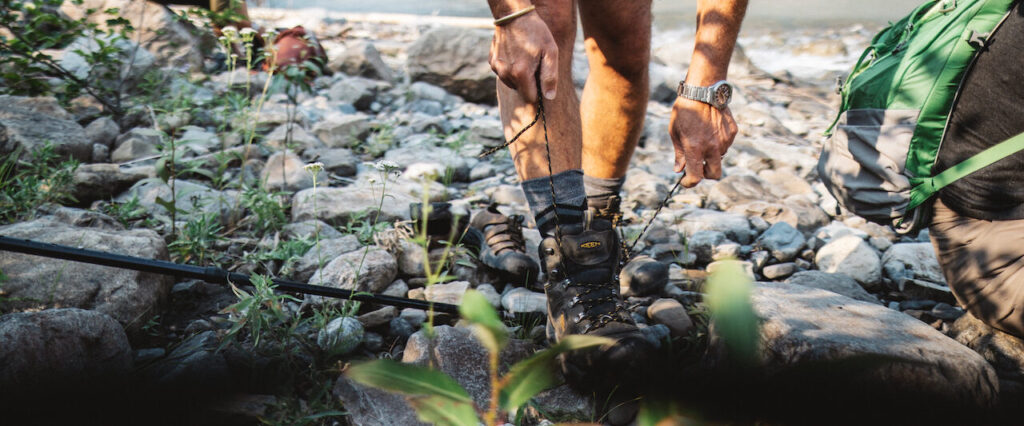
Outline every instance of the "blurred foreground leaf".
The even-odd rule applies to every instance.
[[[475,336],[489,352],[499,353],[508,341],[508,335],[507,330],[499,318],[497,312],[480,292],[473,290],[465,292],[459,308],[461,316],[472,324],[472,329]]]
[[[419,420],[438,426],[478,426],[480,422],[471,403],[452,400],[444,397],[436,396],[430,397],[410,397],[409,401],[417,413]]]
[[[503,378],[505,384],[500,393],[500,404],[502,408],[509,411],[523,405],[539,392],[560,384],[556,370],[556,356],[566,352],[614,343],[612,339],[597,336],[575,335],[568,335],[558,343],[512,366],[508,373]]]
[[[724,262],[708,279],[706,302],[710,310],[716,332],[723,340],[730,355],[737,361],[752,364],[758,359],[759,324],[750,299],[753,284],[739,262]]]

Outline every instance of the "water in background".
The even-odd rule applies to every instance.
[[[898,18],[906,14],[923,0],[756,0],[750,2],[746,26],[783,28],[804,27],[820,27],[861,23],[879,25]],[[473,17],[490,17],[486,0],[391,0],[372,2],[361,0],[264,0],[265,6],[283,8],[304,8],[315,7],[344,12],[371,12]],[[668,30],[693,24],[696,0],[654,0],[655,23],[660,29]]]

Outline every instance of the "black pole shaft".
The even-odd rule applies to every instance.
[[[213,283],[251,285],[250,277],[243,274],[230,272],[216,267],[203,267],[91,250],[55,244],[8,237],[0,235],[0,250],[74,261],[172,276],[197,279]],[[279,290],[290,292],[361,301],[406,308],[413,308],[454,314],[458,314],[458,306],[444,303],[434,303],[426,301],[353,291],[274,278],[273,282]]]

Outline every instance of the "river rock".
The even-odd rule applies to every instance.
[[[641,255],[631,259],[619,274],[620,278],[620,294],[625,297],[634,296],[646,296],[656,294],[662,290],[668,282],[669,278],[668,273],[668,268],[663,265],[657,265],[658,261],[648,256]]]
[[[409,337],[401,362],[422,365],[427,365],[432,351],[435,361],[434,367],[449,375],[461,385],[480,406],[486,406],[490,398],[490,383],[487,351],[473,336],[468,328],[454,327],[444,325],[433,327],[436,334],[431,344],[422,330]],[[499,365],[499,373],[503,375],[512,364],[533,354],[535,348],[533,344],[527,341],[510,339],[508,346],[501,353]]]
[[[109,117],[101,117],[94,120],[84,128],[86,138],[94,144],[103,145],[109,148],[111,147],[116,137],[121,133],[120,128],[114,120]]]
[[[923,323],[877,304],[860,302],[831,292],[786,283],[757,283],[750,297],[755,311],[762,320],[760,328],[760,357],[765,373],[783,380],[789,377],[803,380],[786,389],[810,396],[826,387],[841,390],[850,397],[889,402],[904,409],[919,404],[938,410],[952,407],[989,408],[995,404],[999,388],[995,372],[982,357]],[[841,363],[842,368],[808,370],[810,365],[823,362]],[[890,395],[897,399],[876,399],[880,395]],[[843,407],[851,402],[843,399]]]
[[[156,216],[169,217],[170,213],[166,208],[158,203],[158,199],[175,200],[174,207],[178,209],[177,220],[188,220],[196,218],[202,214],[210,215],[221,223],[226,224],[234,215],[238,191],[232,190],[219,191],[201,184],[183,180],[174,181],[174,189],[173,193],[170,185],[158,179],[146,179],[136,183],[128,190],[115,197],[114,201],[121,203],[127,202],[137,197],[141,206],[146,209],[149,214]]]
[[[143,2],[128,0],[86,0],[82,2],[66,2],[61,5],[61,11],[65,13],[72,19],[86,18],[87,22],[97,24],[99,30],[107,29],[109,19],[127,19],[134,29],[129,38],[142,40],[141,45],[156,58],[156,65],[161,67],[172,66],[195,70],[200,70],[203,65],[203,58],[217,43],[211,33],[198,31],[172,11],[155,2]],[[98,12],[90,14],[84,13],[90,9]],[[112,13],[105,12],[112,9]]]
[[[440,303],[444,303],[456,305],[460,304],[463,296],[470,287],[470,283],[466,281],[457,281],[453,282],[440,284],[434,284],[427,287],[424,292],[426,300]]]
[[[489,31],[454,27],[441,27],[427,32],[408,48],[406,67],[413,81],[422,81],[440,86],[470,102],[495,104],[496,100],[495,84],[496,78],[489,65],[488,61],[492,35]]]
[[[506,293],[501,297],[502,305],[506,311],[513,313],[547,313],[547,300],[544,293],[534,292],[522,287],[517,287]]]
[[[313,242],[317,237],[322,241],[346,236],[331,226],[319,220],[306,220],[308,221],[295,222],[285,225],[282,229],[282,236],[288,239],[307,239]]]
[[[692,234],[687,241],[687,246],[690,252],[696,255],[697,262],[703,264],[713,262],[712,255],[713,248],[728,241],[724,233],[712,230],[700,230]]]
[[[0,316],[0,360],[0,395],[4,395],[7,402],[11,402],[11,398],[28,394],[47,394],[70,390],[97,390],[125,379],[132,369],[132,352],[126,335],[120,324],[109,316],[99,312],[72,308],[64,308],[30,312],[14,313]]]
[[[355,176],[358,170],[358,165],[359,161],[350,149],[342,148],[335,148],[333,149],[308,149],[303,152],[303,157],[310,162],[321,162],[324,166],[324,170],[328,172],[339,176],[346,177]]]
[[[10,299],[4,304],[14,309],[27,309],[61,307],[71,307],[94,310],[110,316],[119,322],[131,333],[138,331],[150,318],[158,313],[160,305],[168,296],[173,280],[167,276],[89,264],[37,257],[9,252],[0,252],[0,268],[9,278],[3,285],[3,290]],[[66,245],[100,251],[167,261],[168,257],[167,247],[162,237],[152,230],[142,229],[123,231],[68,226],[50,219],[45,218],[0,227],[0,234],[8,237],[30,239],[42,242]]]
[[[881,302],[874,296],[869,293],[854,280],[846,275],[837,273],[830,273],[819,271],[803,271],[795,274],[785,281],[788,283],[830,291],[853,299],[871,303],[880,304]]]
[[[786,222],[778,222],[773,225],[759,237],[754,243],[755,247],[767,250],[780,262],[787,262],[793,260],[804,246],[805,242],[804,236],[796,229]]]
[[[762,269],[761,273],[766,279],[773,280],[783,279],[793,274],[799,270],[799,268],[796,263],[790,262],[782,263],[765,266]]]
[[[166,356],[149,365],[144,366],[140,371],[140,375],[156,385],[170,389],[180,389],[187,388],[191,389],[216,390],[226,388],[230,375],[229,367],[223,351],[219,350],[221,343],[220,339],[215,331],[206,331],[186,338],[182,341]]]
[[[162,140],[162,133],[154,129],[142,128],[136,128],[118,137],[115,143],[116,148],[110,154],[112,162],[119,163],[155,156],[159,154],[158,148]]]
[[[412,197],[399,192],[389,192],[383,199],[382,205],[380,188],[371,188],[367,185],[356,184],[342,188],[311,188],[300,191],[293,196],[292,221],[299,221],[313,219],[319,219],[334,225],[345,225],[356,217],[372,221],[384,221],[388,222],[409,219],[409,203],[419,201]],[[314,207],[313,196],[315,192],[317,200]],[[380,210],[378,216],[378,206]]]
[[[750,175],[731,175],[724,178],[714,184],[708,194],[708,203],[717,207],[722,210],[728,210],[730,207],[756,201],[773,201],[774,198],[764,182],[756,176]]]
[[[313,174],[304,168],[305,164],[298,156],[291,152],[276,152],[268,158],[266,164],[262,170],[260,179],[267,190],[293,192],[313,187]],[[326,183],[327,174],[319,170],[317,178],[318,183]]]
[[[394,258],[385,250],[376,246],[371,246],[364,250],[352,251],[341,255],[332,260],[320,271],[315,271],[310,278],[309,284],[321,285],[321,276],[323,281],[322,285],[350,290],[378,293],[392,283],[397,275],[397,264]]]
[[[317,345],[325,352],[332,355],[343,355],[348,353],[355,349],[362,340],[364,333],[364,328],[360,321],[355,318],[346,316],[334,319],[327,324],[326,327],[320,330],[317,335]]]
[[[965,314],[951,324],[947,334],[958,342],[972,349],[986,359],[995,369],[1000,378],[1016,381],[1019,388],[1024,381],[1024,340],[991,327],[970,314]]]
[[[854,235],[849,235],[834,240],[821,248],[816,255],[815,262],[821,271],[832,273],[842,273],[854,279],[867,289],[877,288],[881,281],[881,262],[877,253],[870,245],[861,238]]]
[[[267,146],[275,150],[282,150],[288,148],[303,154],[307,157],[311,156],[305,153],[310,150],[321,149],[326,145],[297,123],[290,126],[286,123],[278,126],[263,138],[263,143]]]
[[[312,127],[312,133],[329,148],[348,148],[356,145],[366,138],[370,134],[371,126],[369,116],[361,113],[353,114],[346,114],[338,112],[334,112],[327,115]]]
[[[353,252],[363,247],[355,235],[346,235],[336,238],[330,238],[326,239],[321,237],[319,244],[319,248],[315,245],[308,250],[295,264],[292,275],[293,279],[304,282],[311,281],[314,273],[322,267],[343,254]],[[314,281],[319,282],[318,276],[313,282]]]
[[[383,82],[360,77],[343,78],[333,84],[328,91],[328,96],[332,101],[341,102],[353,105],[358,110],[365,111],[370,109],[373,102],[377,99],[379,94],[386,91],[391,88],[390,84]]]
[[[73,178],[74,187],[73,194],[79,203],[86,205],[98,200],[108,200],[125,191],[138,182],[149,177],[155,177],[155,169],[151,167],[123,167],[117,164],[96,163],[80,165],[75,171]]]
[[[337,379],[331,393],[339,399],[345,408],[346,416],[352,423],[365,426],[387,426],[398,425],[424,426],[428,424],[418,421],[416,413],[403,396],[378,389],[364,386],[348,379],[343,375]]]
[[[882,263],[885,276],[892,280],[908,298],[916,298],[938,300],[949,302],[953,301],[952,294],[947,285],[933,248],[930,243],[899,243],[891,246],[882,257]]]
[[[379,52],[373,43],[368,41],[349,41],[344,50],[332,50],[332,56],[327,67],[334,72],[340,72],[345,74],[379,80],[390,81],[394,79],[394,73],[382,60]]]
[[[143,80],[143,76],[155,66],[156,58],[149,51],[139,46],[131,36],[127,38],[102,34],[92,34],[78,37],[69,44],[59,62],[61,66],[77,78],[94,86],[120,87],[121,90],[132,90]],[[99,53],[102,49],[110,52],[110,61],[91,64],[85,58]]]
[[[73,158],[81,162],[90,162],[92,155],[92,142],[86,137],[83,127],[73,120],[72,116],[60,106],[54,97],[24,97],[0,95],[0,156],[6,157],[20,149],[20,159],[30,160],[32,152],[39,150],[47,144],[52,144],[55,153],[61,156]]]
[[[753,231],[748,220],[745,216],[739,214],[722,212],[708,209],[696,209],[682,216],[680,225],[687,235],[690,236],[696,232],[702,230],[709,230],[722,232],[731,240],[742,244],[746,244],[750,243],[753,237]]]
[[[667,195],[669,189],[665,184],[665,180],[643,170],[634,168],[628,171],[623,187],[627,199],[634,201],[648,208],[658,208]]]
[[[679,337],[687,336],[693,330],[694,325],[685,308],[678,300],[665,298],[666,299],[659,299],[650,305],[647,309],[647,315],[655,324],[662,324],[668,327],[671,331],[672,336]]]
[[[451,149],[443,147],[434,147],[427,149],[419,147],[403,147],[389,150],[384,156],[385,160],[391,161],[403,168],[406,168],[418,163],[428,163],[441,165],[442,171],[438,178],[445,178],[444,170],[445,168],[453,170],[452,179],[458,182],[465,182],[469,181],[470,170],[473,164]]]

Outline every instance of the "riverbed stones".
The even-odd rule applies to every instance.
[[[750,243],[754,235],[749,222],[745,216],[738,214],[730,213],[707,209],[696,209],[682,216],[680,226],[687,235],[692,235],[698,231],[703,230],[718,231],[723,233],[731,240],[743,244]]]
[[[318,247],[314,241],[314,245],[308,249],[304,255],[296,261],[293,269],[292,278],[299,281],[305,282],[309,281],[316,282],[320,282],[319,278],[312,275],[319,269],[338,257],[344,254],[358,250],[363,247],[356,236],[352,235],[346,235],[335,238],[327,238],[321,237]]]
[[[802,271],[793,275],[786,280],[787,283],[830,291],[853,299],[871,303],[880,304],[879,300],[868,292],[854,280],[846,275],[837,273],[830,273],[819,271]]]
[[[762,248],[769,251],[775,259],[781,262],[787,262],[793,260],[803,247],[805,242],[803,235],[795,228],[785,222],[778,222],[773,225],[766,231],[758,237],[754,244],[755,247]]]
[[[32,152],[39,150],[48,144],[52,145],[55,153],[66,158],[73,158],[81,162],[90,162],[92,155],[92,142],[86,136],[83,127],[75,122],[69,113],[64,110],[53,97],[25,97],[0,95],[0,156],[6,157],[16,152],[20,152],[20,159],[29,160]]]
[[[138,331],[150,318],[159,313],[159,308],[169,293],[173,280],[167,276],[89,264],[51,259],[0,251],[0,269],[9,278],[2,286],[8,300],[4,303],[7,307],[19,310],[60,307],[71,307],[94,310],[114,318],[131,333]],[[14,238],[20,238],[158,260],[168,260],[167,247],[162,237],[152,230],[140,229],[125,231],[71,226],[46,218],[0,227],[0,234]]]
[[[880,284],[882,275],[880,258],[875,250],[863,239],[855,235],[848,235],[836,239],[822,247],[816,254],[815,263],[821,271],[832,273],[842,273],[854,279],[867,289],[874,289]]]
[[[466,281],[457,281],[443,284],[434,284],[427,287],[424,291],[426,300],[440,303],[444,303],[456,305],[460,304],[463,296],[470,287],[470,283]]]
[[[340,400],[344,407],[348,418],[355,424],[367,426],[388,426],[397,425],[424,426],[428,425],[419,421],[415,412],[403,396],[393,393],[359,384],[342,375],[337,379],[331,393]]]
[[[347,290],[362,291],[378,293],[392,283],[397,275],[397,264],[395,259],[383,248],[376,246],[370,246],[364,250],[356,250],[340,255],[332,260],[323,268],[314,272],[310,278],[309,284],[330,286]]]
[[[994,370],[981,356],[941,334],[928,325],[877,304],[860,302],[834,293],[793,284],[777,283],[756,283],[751,298],[755,312],[762,320],[760,328],[760,358],[766,372],[781,379],[787,374],[832,386],[837,383],[860,390],[850,396],[863,398],[879,394],[907,397],[903,404],[920,404],[932,407],[956,406],[978,408],[993,407],[998,396],[998,381]],[[846,366],[840,369],[816,369],[814,375],[799,375],[800,367],[823,362]],[[801,383],[800,389],[818,389],[807,383]]]
[[[662,324],[668,327],[671,331],[672,336],[679,337],[688,336],[693,329],[694,325],[685,308],[678,300],[665,298],[656,301],[647,308],[647,315],[655,324]]]
[[[496,78],[489,66],[488,59],[492,36],[491,32],[473,29],[452,27],[441,27],[429,31],[423,35],[408,48],[406,67],[410,77],[415,81],[422,81],[440,86],[468,101],[492,104],[496,102],[495,86]]]
[[[361,113],[353,114],[346,114],[338,112],[332,112],[326,116],[312,127],[312,133],[329,148],[348,148],[357,144],[365,138],[371,130],[371,125],[369,116]]]
[[[292,152],[277,152],[270,156],[261,172],[260,180],[268,191],[282,191],[293,192],[313,187],[313,173],[304,168],[305,164],[299,157]],[[316,178],[320,182],[327,182],[326,172],[319,171]]]
[[[380,188],[371,188],[369,184],[356,184],[341,188],[325,187],[311,188],[300,191],[293,196],[292,221],[318,219],[333,225],[344,225],[357,218],[373,221],[383,221],[390,222],[409,218],[409,204],[418,200],[398,192],[389,192],[383,199]],[[314,193],[317,200],[314,204]]]
[[[378,80],[390,81],[394,79],[394,73],[382,59],[380,53],[372,42],[364,41],[350,41],[343,50],[336,50],[332,52],[328,67],[331,71]]]
[[[132,354],[126,334],[119,323],[109,316],[100,312],[73,308],[62,308],[31,312],[13,313],[0,316],[0,360],[0,393],[10,403],[12,397],[30,395],[56,394],[62,391],[76,390],[86,392],[99,390],[125,379],[132,366]]]
[[[907,293],[908,297],[952,302],[952,295],[946,284],[945,279],[932,247],[930,243],[899,243],[891,246],[882,257],[882,264],[885,276],[894,282],[902,292]]]
[[[364,327],[358,319],[347,316],[333,319],[322,329],[317,333],[317,345],[325,352],[332,355],[343,355],[348,353],[355,349],[362,340],[364,333]]]
[[[73,177],[74,188],[73,193],[77,201],[83,204],[88,204],[97,200],[108,200],[130,188],[134,184],[144,179],[155,176],[155,168],[143,166],[137,167],[124,167],[118,164],[100,163],[93,164],[81,164],[75,171]]]
[[[501,302],[506,311],[514,313],[547,313],[547,300],[544,293],[534,292],[522,287],[516,287],[502,296]]]

